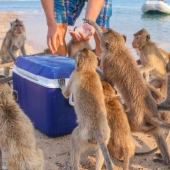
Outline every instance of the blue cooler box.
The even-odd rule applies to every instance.
[[[76,120],[76,115],[74,109],[72,105],[71,99],[65,99],[61,92],[58,83],[58,78],[62,77],[66,78],[66,83],[68,83],[69,77],[75,67],[74,66],[75,60],[70,58],[60,56],[52,55],[47,55],[41,56],[36,55],[32,56],[22,56],[18,57],[13,68],[13,88],[18,91],[18,103],[23,110],[26,114],[31,120],[36,128],[47,135],[51,137],[60,136],[70,134],[77,125]]]

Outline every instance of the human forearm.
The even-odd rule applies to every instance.
[[[46,17],[48,27],[49,26],[55,24],[56,24],[54,14],[54,0],[41,0],[42,6],[44,10]]]
[[[85,19],[86,18],[88,18],[92,20],[92,21],[96,21],[97,18],[100,12],[104,2],[104,0],[88,0],[86,11]]]

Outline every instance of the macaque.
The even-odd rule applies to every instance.
[[[102,30],[96,23],[89,19],[85,19],[85,21],[94,27],[98,36],[100,40],[100,45],[102,50],[101,59],[101,63],[103,70],[104,81],[108,82],[112,87],[116,87],[129,111],[127,114],[128,121],[130,126],[131,132],[141,132],[151,134],[154,138],[162,155],[162,159],[157,158],[153,161],[159,161],[163,163],[168,165],[170,161],[170,158],[167,144],[163,136],[162,132],[162,128],[170,130],[170,124],[166,122],[161,119],[157,108],[156,101],[155,101],[146,85],[146,83],[141,74],[138,67],[136,62],[130,51],[125,44],[123,38],[121,34],[111,29],[104,33]],[[164,62],[160,59],[162,62],[162,68]]]
[[[12,62],[14,62],[18,56],[20,50],[23,55],[26,55],[25,45],[26,35],[25,31],[25,27],[23,23],[23,22],[18,19],[14,20],[16,21],[11,22],[11,26],[9,30],[8,30],[2,43],[2,45],[0,51],[0,63],[2,64]],[[5,67],[4,70],[4,74],[5,76],[9,76],[10,67]]]
[[[104,101],[104,97],[102,85],[99,76],[96,71],[97,63],[97,59],[95,55],[92,51],[87,49],[83,49],[77,53],[75,67],[77,68],[72,72],[69,81],[66,87],[65,83],[65,79],[61,78],[58,82],[63,94],[65,98],[68,98],[72,93],[74,97],[74,107],[77,117],[78,126],[73,130],[71,137],[70,149],[71,167],[75,170],[79,170],[79,165],[81,153],[87,149],[91,147],[96,148],[96,170],[101,170],[104,161],[105,159],[106,166],[108,170],[113,170],[113,164],[110,157],[107,147],[110,137],[110,130],[107,119],[107,113]]]
[[[154,86],[156,88],[160,88],[160,91],[164,94],[166,90],[166,78],[167,74],[165,70],[166,61],[164,57],[162,55],[155,43],[150,40],[150,36],[148,32],[144,29],[141,30],[134,34],[134,39],[132,43],[133,49],[134,47],[137,51],[138,56],[139,54],[141,65],[141,67],[139,67],[140,72],[144,74],[146,81],[149,82],[149,73],[153,78],[150,82],[150,84]]]

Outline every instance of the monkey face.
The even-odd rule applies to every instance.
[[[97,58],[93,52],[92,51],[85,48],[85,49],[82,50],[77,53],[76,60],[76,69],[80,70],[83,69],[93,69],[95,70],[97,66],[98,63]]]
[[[144,29],[141,30],[134,34],[134,38],[132,44],[133,48],[141,49],[150,39],[150,34]]]
[[[22,21],[21,21],[17,19],[11,23],[11,27],[12,31],[16,34],[23,34],[21,33],[25,32],[25,28]]]
[[[138,48],[139,46],[139,41],[141,37],[142,36],[138,35],[136,37],[135,35],[132,43],[133,48]]]

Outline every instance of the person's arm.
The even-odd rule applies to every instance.
[[[101,10],[104,3],[104,0],[88,0],[86,11],[85,18],[91,19],[91,20],[95,22]]]
[[[41,0],[42,6],[44,10],[46,18],[48,28],[47,39],[47,44],[52,53],[55,53],[57,50],[57,45],[56,41],[59,40],[61,45],[63,45],[63,41],[61,32],[59,28],[58,29],[57,24],[55,20],[54,11],[54,0]]]
[[[83,23],[83,24],[77,27],[76,30],[72,31],[74,30],[69,29],[69,32],[72,37],[78,41],[87,40],[89,40],[95,32],[95,29],[90,25],[86,23]],[[87,18],[93,20],[95,22],[102,8],[104,1],[105,0],[88,0],[88,2],[86,10],[85,18]]]

